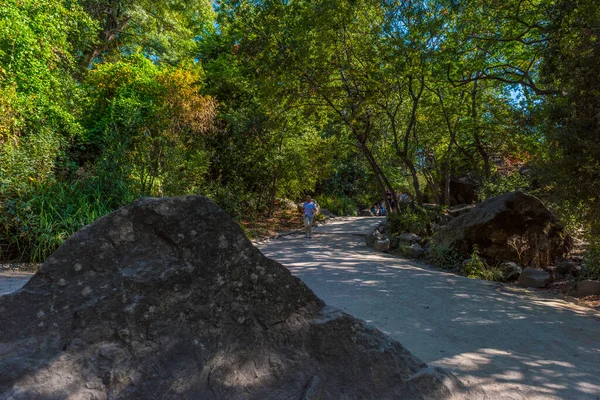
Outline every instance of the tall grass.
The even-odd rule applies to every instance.
[[[0,259],[5,261],[42,262],[50,255],[71,235],[84,226],[107,214],[123,204],[131,200],[118,190],[107,191],[100,180],[94,179],[83,181],[77,181],[73,183],[56,183],[30,186],[27,190],[0,202]]]

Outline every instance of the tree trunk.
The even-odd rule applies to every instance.
[[[471,107],[472,117],[475,124],[474,131],[474,136],[475,146],[477,151],[480,155],[483,161],[484,165],[484,178],[488,179],[491,175],[490,157],[488,152],[483,143],[481,142],[477,106],[477,91],[478,81],[475,79],[472,91],[471,90],[472,102]]]
[[[112,49],[116,44],[116,40],[123,31],[129,24],[131,17],[123,14],[121,7],[116,7],[109,6],[99,10],[86,10],[96,19],[103,22],[102,28],[98,35],[98,42],[93,45],[84,51],[79,63],[82,71],[90,68],[96,58],[105,51]]]
[[[363,153],[367,159],[375,176],[378,181],[385,202],[389,213],[393,213],[397,212],[397,207],[396,209],[392,209],[386,194],[389,193],[394,194],[394,190],[389,180],[375,159],[373,155],[366,145],[363,141],[359,140],[360,146]]]
[[[407,157],[403,157],[403,161],[409,170],[411,175],[415,192],[417,202],[421,207],[423,204],[423,195],[421,191],[416,168],[411,160]]]
[[[273,178],[272,186],[270,191],[269,202],[269,208],[267,214],[267,218],[271,218],[273,216],[275,207],[276,193],[278,179],[275,175]]]

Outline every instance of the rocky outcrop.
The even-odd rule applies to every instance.
[[[577,296],[582,297],[593,295],[600,295],[600,281],[594,280],[584,280],[579,282],[577,286]]]
[[[461,177],[455,177],[451,178],[450,183],[450,204],[451,206],[463,204],[468,204],[474,202],[477,198],[476,191],[477,185],[475,181],[471,178],[467,176],[463,176]]]
[[[551,274],[545,271],[529,267],[522,270],[521,274],[519,276],[518,280],[520,284],[527,287],[538,288],[543,288],[548,286],[554,280]]]
[[[460,204],[455,206],[448,208],[447,212],[451,217],[455,218],[468,212],[477,206],[470,204]]]
[[[299,204],[296,203],[292,200],[283,198],[281,199],[277,199],[277,203],[280,209],[287,210],[291,211],[298,210]]]
[[[75,234],[49,258],[22,290],[0,297],[0,399],[20,400],[84,399],[254,399],[405,398],[410,399],[464,397],[473,396],[453,375],[427,366],[396,342],[352,316],[326,306],[312,291],[280,264],[267,258],[249,243],[236,223],[210,201],[199,196],[164,199],[142,199],[103,218]]]
[[[546,208],[540,200],[533,196],[517,191],[488,199],[469,211],[453,219],[436,233],[435,239],[438,243],[466,255],[472,252],[473,246],[477,245],[482,256],[495,261],[511,261],[540,268],[544,268],[552,264],[570,249],[570,239],[564,231],[563,226],[552,212]]]

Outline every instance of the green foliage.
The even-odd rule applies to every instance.
[[[490,267],[485,261],[480,258],[478,246],[474,245],[470,260],[463,265],[464,272],[468,275],[466,276],[473,279],[481,279],[493,281],[502,281],[502,274],[500,270],[496,268]]]
[[[600,242],[597,238],[593,238],[587,247],[584,262],[584,268],[582,268],[581,279],[595,279],[600,280]]]
[[[496,175],[489,179],[483,180],[480,184],[477,191],[478,198],[480,201],[506,193],[518,190],[527,191],[530,187],[530,179],[526,176],[518,172],[514,172],[506,176]]]
[[[96,63],[117,58],[124,54],[131,54],[142,50],[148,58],[158,63],[177,65],[196,56],[200,41],[215,32],[214,13],[210,0],[174,0],[166,1],[144,0],[78,0],[86,12],[96,21],[99,28],[96,37],[80,42],[79,56],[82,69],[86,69]]]
[[[355,201],[350,198],[343,195],[322,195],[315,198],[320,207],[326,209],[335,214],[339,216],[357,216],[358,207]]]
[[[70,75],[74,66],[73,47],[70,38],[82,29],[81,36],[93,34],[95,26],[87,14],[74,1],[67,5],[63,2],[52,0],[7,0],[0,3],[0,99],[0,109],[4,115],[0,116],[0,146],[7,141],[17,141],[19,137],[47,129],[57,134],[75,134],[78,130],[72,114],[72,98],[74,89],[74,82]]]
[[[427,233],[427,228],[431,221],[430,217],[427,211],[414,203],[402,202],[400,204],[400,210],[398,213],[388,214],[387,218],[392,234],[398,234],[408,232],[422,235]]]
[[[425,193],[432,201],[449,205],[451,177],[469,176],[478,182],[480,200],[516,189],[534,190],[547,198],[573,231],[584,229],[592,239],[600,236],[599,122],[599,9],[594,0],[531,2],[506,0],[500,8],[495,2],[473,1],[376,2],[343,0],[326,2],[299,0],[293,2],[104,0],[5,0],[0,6],[0,218],[6,228],[0,240],[5,256],[40,259],[76,227],[140,195],[164,196],[206,193],[237,219],[272,215],[277,197],[297,198],[306,193],[316,193],[321,206],[341,215],[354,215],[357,206],[370,205],[384,192],[407,191],[422,206]],[[390,216],[391,231],[425,233],[435,216],[416,206],[403,205],[401,212]],[[452,251],[433,247],[431,253],[437,264],[455,268]],[[514,172],[526,164],[536,165],[536,176],[530,179]],[[474,266],[471,274],[492,277],[494,272]],[[54,211],[62,207],[69,211],[66,221]]]
[[[600,49],[598,45],[600,38],[600,8],[595,0],[567,1],[558,2],[553,9],[552,31],[553,37],[544,53],[545,57],[540,72],[544,80],[556,88],[556,94],[548,98],[544,108],[549,140],[548,156],[544,167],[548,171],[546,183],[551,191],[561,199],[580,206],[585,215],[582,221],[589,232],[596,237],[600,237],[600,179],[598,173],[600,166],[600,148],[598,140],[600,136],[600,57]]]
[[[252,193],[248,192],[244,184],[240,179],[236,181],[232,181],[225,185],[219,184],[209,184],[204,190],[204,194],[211,199],[227,212],[230,216],[238,221],[248,216],[253,217],[256,213],[256,208],[263,209],[257,204],[256,197]]]
[[[208,96],[202,95],[199,91],[200,76],[197,72],[183,67],[177,68],[157,66],[138,53],[115,63],[104,64],[89,74],[88,89],[94,95],[89,103],[90,113],[95,118],[87,122],[89,128],[86,141],[97,146],[103,169],[110,169],[115,179],[123,180],[129,177],[136,183],[132,191],[141,195],[174,195],[194,193],[203,185],[203,177],[208,169],[209,158],[204,148],[203,136],[211,130],[214,111],[214,101]]]
[[[559,199],[553,199],[550,204],[553,212],[557,215],[559,219],[565,226],[566,230],[570,235],[577,236],[589,229],[589,223],[586,219],[589,213],[589,205],[584,199],[570,199],[562,197]]]
[[[432,240],[429,248],[426,254],[426,258],[428,262],[437,267],[450,271],[457,272],[461,271],[463,258],[456,250],[443,245],[441,245],[434,240]]]
[[[73,184],[63,183],[32,185],[27,192],[21,192],[19,196],[4,200],[1,205],[0,212],[0,225],[3,229],[0,233],[0,259],[18,259],[34,262],[42,262],[60,246],[63,241],[78,230],[120,206],[132,201],[132,197],[125,196],[116,189],[113,182],[109,187],[103,188],[102,183],[95,179],[77,181]]]

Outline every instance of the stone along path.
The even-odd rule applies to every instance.
[[[491,399],[600,399],[600,313],[554,298],[513,286],[465,278],[433,269],[413,261],[376,252],[366,247],[362,235],[370,231],[380,222],[381,218],[344,218],[315,229],[313,239],[305,239],[300,234],[258,244],[265,255],[282,263],[295,275],[302,279],[324,301],[370,323],[400,342],[428,364],[448,368],[468,384],[480,384]]]

